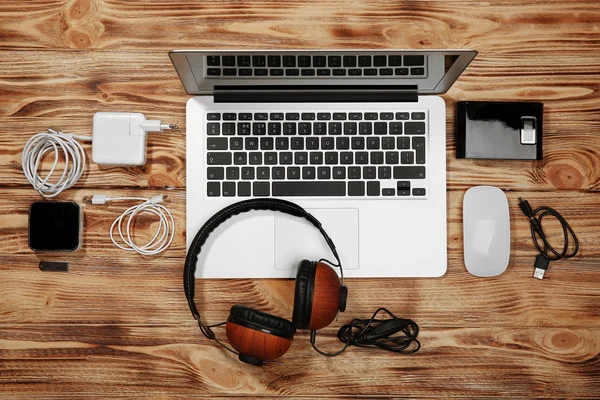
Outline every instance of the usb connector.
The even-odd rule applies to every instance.
[[[539,279],[543,279],[545,273],[548,268],[550,260],[549,260],[545,257],[542,255],[538,255],[535,260],[533,277]]]

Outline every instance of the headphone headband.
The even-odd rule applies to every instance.
[[[337,261],[337,265],[340,269],[342,282],[342,287],[344,283],[343,272],[340,259],[334,244],[323,228],[320,222],[312,215],[298,205],[288,201],[277,199],[267,198],[269,199],[251,199],[238,202],[231,205],[221,210],[209,219],[200,229],[195,236],[191,244],[187,254],[184,269],[184,288],[189,307],[194,317],[198,322],[203,333],[209,338],[215,339],[213,334],[210,338],[205,332],[204,327],[201,321],[199,312],[194,301],[195,289],[195,273],[199,255],[203,246],[212,232],[223,223],[230,218],[239,214],[255,210],[267,210],[280,212],[305,219],[318,229],[327,243]]]

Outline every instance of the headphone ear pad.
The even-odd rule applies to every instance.
[[[292,323],[285,319],[247,307],[239,305],[236,305],[231,308],[229,317],[226,324],[226,335],[233,348],[240,353],[239,357],[242,361],[257,365],[261,365],[263,361],[277,359],[287,352],[291,346],[296,329]]]
[[[315,268],[316,264],[307,260],[303,260],[298,264],[295,284],[294,301],[292,323],[297,327],[295,328],[304,330],[309,328],[312,308],[312,297],[314,285]]]

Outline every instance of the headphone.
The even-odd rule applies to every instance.
[[[316,350],[314,343],[316,331],[329,325],[339,313],[345,310],[348,291],[344,283],[343,270],[335,245],[316,218],[301,207],[291,202],[277,199],[251,199],[235,203],[223,209],[210,218],[200,229],[194,238],[186,256],[184,271],[184,288],[189,307],[203,334],[229,351],[238,355],[240,361],[259,366],[266,362],[275,360],[287,352],[291,346],[296,329],[311,331],[311,342]],[[202,247],[215,229],[230,218],[236,215],[255,210],[266,210],[275,211],[305,219],[317,228],[327,243],[338,264],[322,259],[317,261],[301,260],[298,265],[295,286],[292,321],[241,305],[234,305],[226,322],[208,326],[203,323],[194,300],[195,288],[195,270]],[[218,340],[211,328],[222,325],[226,324],[226,336],[233,349]],[[333,267],[341,269],[339,278]]]

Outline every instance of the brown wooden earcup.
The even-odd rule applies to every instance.
[[[335,318],[338,312],[345,310],[347,291],[346,287],[343,287],[336,271],[330,266],[322,262],[312,262],[307,260],[303,260],[299,263],[296,277],[294,303],[292,322],[298,329],[307,330],[305,329],[316,330],[321,329],[329,325]]]
[[[231,308],[229,317],[226,324],[226,335],[229,342],[235,350],[239,352],[239,360],[255,365],[262,365],[264,361],[274,360],[280,357],[289,350],[296,330],[295,326],[288,320],[241,305],[236,305]]]

